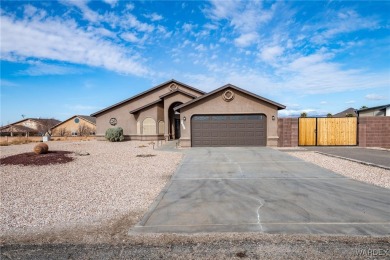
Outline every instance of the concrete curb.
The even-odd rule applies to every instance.
[[[382,165],[375,164],[363,161],[358,160],[345,157],[335,155],[322,152],[317,151],[313,151],[316,153],[331,157],[342,159],[358,163],[369,166],[371,166],[388,170],[390,170],[390,167],[389,167]]]

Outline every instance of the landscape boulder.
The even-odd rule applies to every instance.
[[[47,144],[45,143],[40,143],[36,145],[33,150],[35,154],[45,154],[47,153],[49,149]]]

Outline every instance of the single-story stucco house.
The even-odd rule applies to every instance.
[[[213,91],[206,93],[200,90],[175,80],[171,80],[90,115],[96,118],[96,136],[103,138],[107,129],[113,127],[122,127],[126,140],[173,140],[178,139],[182,147],[199,146],[277,146],[277,120],[278,110],[286,108],[285,106],[230,84],[225,85]]]
[[[67,119],[52,127],[51,130],[52,136],[84,136],[95,135],[96,129],[96,118],[94,117],[83,115],[75,115]]]
[[[61,122],[55,119],[49,118],[25,118],[21,120],[2,127],[0,129],[1,136],[41,136],[50,131],[51,127]]]
[[[390,116],[390,104],[386,104],[388,105],[376,106],[377,107],[364,108],[357,111],[359,117],[363,117],[378,116]]]

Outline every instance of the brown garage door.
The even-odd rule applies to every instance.
[[[191,118],[192,140],[192,147],[219,146],[266,146],[266,115],[258,114],[254,115],[196,115]]]

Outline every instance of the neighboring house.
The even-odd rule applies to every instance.
[[[172,140],[179,139],[182,147],[199,146],[277,146],[277,118],[278,110],[286,108],[285,106],[229,84],[207,93],[175,80],[170,80],[132,97],[90,115],[96,117],[97,136],[103,137],[107,129],[113,127],[123,127],[125,138],[129,140]]]
[[[51,128],[52,136],[84,136],[95,135],[96,129],[96,118],[94,117],[82,115],[75,115],[64,121],[56,125]]]
[[[358,110],[358,116],[360,117],[379,116],[390,116],[390,104],[385,105],[368,108],[366,108]]]
[[[359,116],[357,114],[357,110],[353,108],[349,108],[343,111],[333,115],[332,117],[346,117],[348,115],[353,115],[351,116],[355,117]]]
[[[31,118],[24,119],[11,124],[4,126],[0,128],[1,134],[3,136],[30,136],[43,135],[47,132],[49,132],[52,127],[60,122],[59,120],[53,119]]]

